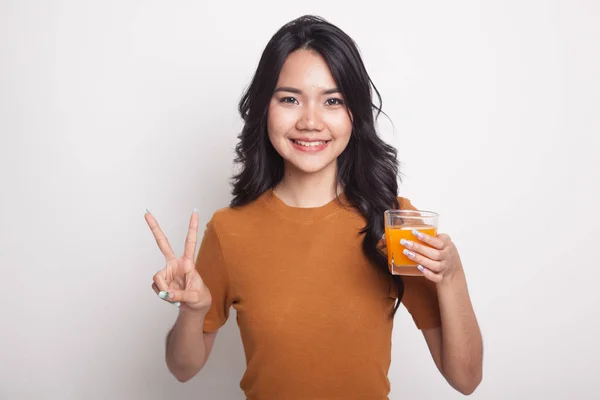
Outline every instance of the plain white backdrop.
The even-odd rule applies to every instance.
[[[221,2],[181,1],[1,0],[0,5],[0,291],[0,399],[243,399],[239,384],[245,365],[234,312],[218,337],[209,364],[194,380],[181,385],[167,372],[163,356],[165,335],[175,321],[177,309],[157,298],[150,287],[153,275],[165,263],[142,216],[147,207],[154,213],[177,253],[181,252],[192,208],[200,208],[201,229],[216,209],[229,204],[234,144],[242,125],[236,107],[269,38],[283,24],[307,12],[322,15],[355,38],[392,122],[380,117],[381,135],[398,148],[404,176],[400,193],[419,207],[441,212],[440,230],[451,235],[461,254],[485,344],[484,379],[474,399],[599,399],[600,322],[599,259],[600,107],[600,4],[596,1],[519,1],[335,2]],[[420,333],[404,309],[396,317],[390,378],[392,385],[391,399],[457,399],[462,397],[447,385],[434,366]]]

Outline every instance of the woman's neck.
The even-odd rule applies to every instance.
[[[343,189],[337,182],[336,168],[327,168],[321,171],[314,173],[305,173],[291,168],[287,168],[282,180],[274,189],[274,194],[289,206],[296,207],[306,208],[323,206],[331,201],[339,195]],[[333,167],[337,167],[334,162]]]

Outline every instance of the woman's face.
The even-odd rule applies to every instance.
[[[282,67],[274,93],[269,106],[268,117],[268,134],[271,142],[276,150],[284,159],[286,172],[316,173],[331,170],[335,171],[337,158],[347,146],[352,130],[352,122],[340,92],[324,59],[317,52],[306,50],[299,50],[290,54]]]

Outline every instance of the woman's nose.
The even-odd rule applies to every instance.
[[[323,129],[323,124],[321,116],[319,111],[316,106],[312,105],[307,105],[304,109],[302,114],[299,119],[297,125],[297,129],[302,130],[319,130]]]

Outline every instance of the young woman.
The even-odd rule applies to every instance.
[[[342,30],[318,17],[304,16],[284,25],[267,44],[254,77],[238,108],[245,123],[236,149],[241,171],[233,178],[233,199],[229,207],[217,211],[208,223],[195,261],[199,215],[193,212],[183,256],[177,258],[152,214],[145,217],[168,264],[154,276],[153,289],[164,299],[180,306],[178,319],[166,339],[166,362],[171,372],[182,382],[194,377],[207,362],[219,328],[226,322],[231,306],[235,308],[248,366],[240,385],[248,399],[387,399],[390,389],[387,375],[390,363],[393,316],[402,301],[423,334],[438,369],[452,386],[466,395],[474,391],[482,378],[482,340],[469,297],[465,276],[458,252],[448,235],[425,236],[403,245],[421,266],[423,277],[391,276],[383,246],[384,210],[392,208],[414,209],[409,200],[398,197],[396,150],[382,141],[376,133],[375,120],[381,109],[381,100],[366,71],[354,42]],[[372,103],[372,89],[376,94],[380,105]]]

